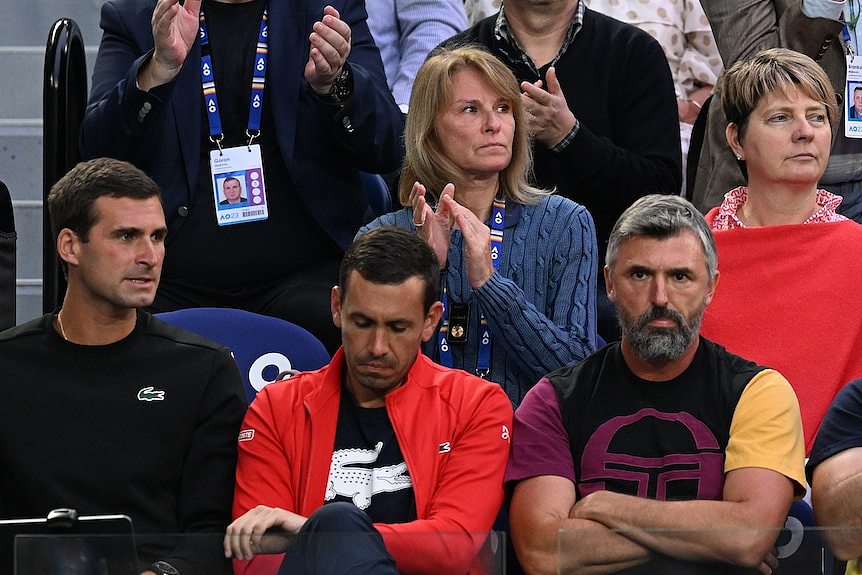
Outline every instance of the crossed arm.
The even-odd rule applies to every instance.
[[[862,380],[857,380],[849,383],[840,391],[822,420],[808,463],[811,474],[812,500],[816,520],[819,525],[840,528],[824,531],[824,538],[836,556],[842,559],[858,558],[862,553],[862,504],[859,496],[862,491],[862,440],[859,433],[862,428]]]
[[[519,482],[515,488],[510,507],[510,517],[512,537],[519,561],[529,574],[550,574],[576,572],[593,575],[608,573],[635,566],[649,561],[651,554],[648,549],[632,540],[611,531],[601,523],[569,516],[576,503],[575,487],[570,480],[558,476],[538,476]],[[578,545],[559,545],[574,538]]]
[[[824,526],[843,527],[838,529],[830,529],[822,532],[829,546],[838,558],[845,560],[856,558],[862,554],[862,500],[859,496],[862,491],[862,447],[855,447],[840,452],[819,464],[815,469],[812,481],[812,504],[818,524]]]
[[[788,511],[793,495],[793,485],[789,479],[777,472],[761,468],[742,468],[726,473],[723,500],[659,501],[604,491],[595,492],[577,501],[573,484],[568,479],[554,476],[539,476],[522,481],[515,489],[511,506],[512,536],[519,558],[529,573],[561,573],[574,572],[595,575],[614,572],[646,563],[657,553],[684,560],[697,561],[716,561],[755,568],[769,574],[777,564],[770,552]],[[611,530],[627,530],[622,534]]]

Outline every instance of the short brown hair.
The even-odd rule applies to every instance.
[[[346,251],[340,267],[339,278],[340,295],[343,302],[349,288],[349,279],[352,271],[356,271],[367,281],[382,285],[391,285],[403,283],[413,277],[421,278],[424,285],[423,297],[424,313],[428,313],[429,309],[438,298],[440,271],[437,256],[427,243],[416,235],[400,228],[385,226],[368,231],[357,238]]]
[[[728,121],[737,125],[740,141],[744,136],[750,115],[765,96],[776,91],[786,92],[789,86],[793,86],[812,99],[821,102],[825,107],[830,126],[834,129],[837,118],[837,99],[830,81],[823,69],[809,57],[801,53],[783,48],[773,48],[761,52],[751,59],[737,62],[726,71],[719,82],[722,108]]]
[[[161,201],[159,189],[156,183],[141,170],[126,162],[109,158],[97,158],[76,165],[51,188],[47,201],[52,227],[53,238],[56,240],[61,230],[67,227],[80,237],[82,241],[87,242],[90,229],[97,223],[97,215],[94,206],[97,199],[103,196],[119,198],[147,199],[156,196]]]

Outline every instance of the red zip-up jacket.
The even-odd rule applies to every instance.
[[[413,483],[417,520],[401,524],[375,524],[401,573],[465,573],[478,571],[477,558],[503,502],[503,477],[509,451],[512,416],[511,403],[500,386],[461,371],[441,367],[419,353],[403,385],[388,394],[384,402]],[[285,509],[307,517],[324,503],[336,431],[344,358],[340,349],[328,366],[264,387],[251,405],[241,428],[233,513],[234,519],[260,504]],[[261,555],[249,562],[234,562],[237,574],[276,574],[282,555]]]

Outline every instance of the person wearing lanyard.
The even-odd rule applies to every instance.
[[[406,156],[399,189],[403,210],[380,217],[359,232],[389,224],[414,231],[432,246],[441,265],[444,314],[437,334],[423,350],[443,365],[460,368],[499,383],[516,406],[527,391],[545,373],[587,357],[596,347],[595,281],[597,256],[594,222],[586,209],[568,199],[529,186],[525,180],[531,165],[530,144],[517,80],[499,60],[480,47],[435,50],[416,75],[406,127]],[[430,204],[430,196],[438,200],[436,208]]]
[[[826,0],[759,0],[748,2],[732,0],[711,0],[702,4],[726,68],[738,61],[751,59],[762,50],[781,47],[803,53],[817,62],[827,74],[836,94],[845,94],[848,64],[853,64],[853,56],[848,52],[853,43],[842,38],[845,2]],[[720,91],[716,92],[708,108],[708,121],[692,195],[692,202],[704,213],[721,204],[727,191],[745,184],[745,177],[739,167],[724,135],[728,121],[722,109]],[[832,133],[833,137],[829,163],[819,182],[821,188],[843,198],[838,213],[862,223],[862,141],[844,136],[843,124],[845,112],[835,117]]]
[[[359,228],[373,217],[360,184],[359,171],[390,172],[401,162],[402,115],[387,88],[379,54],[368,31],[363,3],[355,0],[333,1],[330,6],[321,0],[185,0],[109,0],[103,4],[101,25],[104,32],[94,70],[90,102],[81,128],[82,154],[86,157],[108,156],[126,159],[148,173],[162,188],[169,231],[164,276],[152,308],[155,312],[195,306],[228,306],[281,317],[308,328],[333,351],[341,341],[329,318],[329,294],[344,250]],[[221,205],[223,185],[232,178],[238,178],[249,199],[246,205]]]

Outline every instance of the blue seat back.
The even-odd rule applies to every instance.
[[[784,527],[776,542],[777,555],[779,560],[779,567],[778,572],[787,575],[838,575],[843,573],[843,564],[835,558],[826,546],[821,534],[816,528],[812,509],[809,503],[803,500],[793,502]]]
[[[231,349],[243,378],[248,402],[252,401],[259,390],[276,379],[279,373],[290,370],[305,371],[317,369],[328,363],[330,358],[322,343],[313,335],[301,327],[281,319],[229,308],[192,308],[156,314],[158,318],[165,322],[198,334]]]
[[[381,175],[363,172],[360,172],[360,180],[361,186],[366,195],[368,203],[375,216],[379,216],[393,211],[393,199],[387,183]]]

